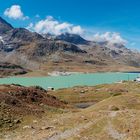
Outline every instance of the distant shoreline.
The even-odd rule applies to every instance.
[[[127,72],[128,71],[122,73],[140,73],[140,71],[129,71]]]

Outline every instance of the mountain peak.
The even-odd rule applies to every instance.
[[[2,18],[0,16],[0,34],[3,34],[12,29],[13,29],[12,25],[7,22]]]
[[[55,38],[58,40],[61,40],[75,44],[78,44],[76,45],[81,44],[87,44],[90,42],[86,40],[79,35],[76,34],[64,33],[59,35]]]

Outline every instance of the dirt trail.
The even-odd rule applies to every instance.
[[[95,124],[102,119],[103,119],[102,117],[93,121],[91,121],[85,124],[82,124],[74,128],[67,130],[63,132],[58,133],[50,137],[51,138],[43,139],[44,140],[61,140],[70,138],[78,135],[83,129],[87,129],[94,125]],[[125,138],[126,134],[120,133],[116,130],[114,128],[112,124],[111,119],[115,117],[116,116],[118,112],[114,111],[109,111],[108,122],[107,129],[106,129],[109,136],[110,136],[115,140],[123,140]]]
[[[70,138],[72,136],[76,136],[80,131],[80,130],[89,128],[92,124],[93,126],[93,124],[94,123],[90,122],[88,123],[83,126],[84,125],[79,125],[78,127],[68,130],[65,131],[61,133],[59,133],[47,139],[43,139],[46,140],[57,140],[61,139],[59,140]]]
[[[113,139],[118,140],[123,140],[126,135],[127,134],[120,133],[115,129],[114,128],[112,124],[110,123],[112,122],[108,122],[108,128],[107,129],[108,133]]]
[[[97,119],[93,121],[91,121],[85,124],[82,124],[76,127],[65,131],[52,136],[50,138],[44,139],[42,140],[60,140],[67,139],[71,137],[77,136],[77,135],[82,131],[80,130],[87,129],[93,125],[98,121],[102,119],[102,118],[98,119]]]
[[[118,140],[123,140],[125,138],[126,134],[121,133],[116,130],[113,126],[111,122],[111,119],[115,117],[116,116],[118,112],[117,111],[113,111],[109,113],[109,117],[111,118],[108,119],[107,132],[113,139]]]

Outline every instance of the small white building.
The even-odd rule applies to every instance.
[[[136,80],[138,82],[140,82],[140,77],[137,77]]]
[[[54,88],[52,87],[47,87],[47,91],[54,91]]]

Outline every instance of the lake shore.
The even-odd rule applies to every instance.
[[[13,77],[1,78],[0,80],[0,84],[19,84],[25,86],[40,86],[45,89],[48,89],[48,87],[51,87],[55,89],[68,88],[76,86],[92,86],[104,84],[109,84],[122,81],[124,80],[127,81],[136,79],[138,77],[138,73],[132,73],[114,72],[100,73],[102,72],[98,73],[75,73],[70,75],[64,76],[56,76],[38,77]]]

